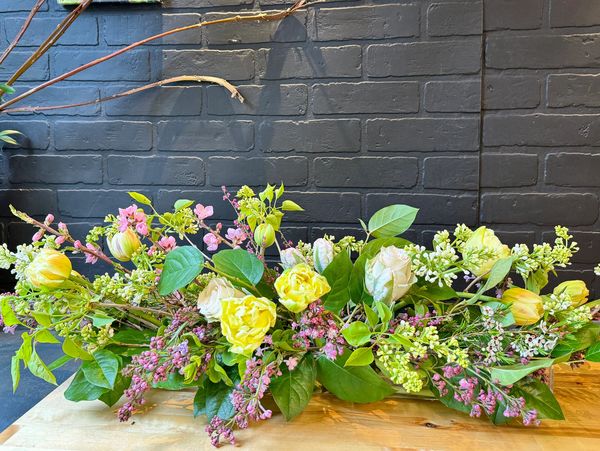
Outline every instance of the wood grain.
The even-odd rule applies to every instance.
[[[600,449],[600,364],[584,366],[575,371],[566,366],[558,367],[555,372],[555,392],[564,410],[567,421],[546,421],[538,428],[517,425],[493,426],[485,419],[474,419],[446,408],[434,401],[394,398],[366,405],[342,402],[327,394],[315,395],[304,413],[288,424],[276,413],[271,420],[252,425],[250,429],[238,432],[237,437],[244,450],[409,450],[552,450],[567,449],[571,451]],[[194,419],[192,413],[193,391],[176,392],[155,391],[150,394],[145,413],[136,415],[131,423],[119,423],[115,414],[116,408],[109,409],[100,402],[73,403],[64,399],[63,393],[68,385],[68,380],[7,429],[0,434],[0,447],[4,450],[40,449],[45,450],[213,450],[204,432],[205,418]]]

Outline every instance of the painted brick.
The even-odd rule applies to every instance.
[[[600,246],[600,232],[572,232],[573,240],[578,243],[579,250],[572,258],[573,263],[580,263],[590,265],[596,265],[598,262],[598,249]],[[545,241],[552,242],[555,238],[554,232],[546,232],[541,236]]]
[[[262,150],[266,152],[303,152],[312,153],[341,152],[356,152],[360,150],[361,129],[360,121],[355,119],[344,119],[342,120],[315,120],[295,122],[291,121],[274,121],[261,124],[259,133]]]
[[[485,145],[490,146],[513,145],[543,146],[596,145],[600,144],[600,115],[580,115],[533,114],[529,115],[486,115],[484,119],[483,138]]]
[[[33,216],[40,216],[45,215],[50,212],[56,212],[57,207],[56,198],[56,192],[48,189],[0,189],[0,216],[14,218],[9,209],[9,205],[13,205],[18,210],[24,211]]]
[[[575,107],[579,106],[594,107],[600,106],[600,77],[596,75],[579,75],[573,74],[557,75],[553,74],[548,77],[547,94],[549,107]]]
[[[22,102],[14,105],[15,108],[24,106],[41,107],[63,105],[71,103],[80,102],[93,101],[99,99],[99,89],[94,87],[86,86],[50,86],[32,95]],[[34,114],[40,114],[45,116],[58,115],[93,116],[99,114],[101,107],[97,104],[93,105],[71,108],[39,111]],[[33,85],[19,85],[16,92],[21,93],[33,87]],[[12,115],[30,115],[35,113],[28,112],[10,113]]]
[[[0,79],[5,80],[12,76],[30,56],[32,52],[22,51],[13,51],[4,63],[0,67]],[[25,72],[19,79],[19,81],[37,81],[46,80],[49,75],[49,55],[44,55]]]
[[[286,18],[282,21],[277,21],[263,22],[257,21],[245,22],[218,24],[207,27],[204,31],[204,40],[207,45],[232,44],[244,44],[274,42],[296,42],[305,41],[307,36],[306,27],[306,21],[307,15],[306,11],[300,11]],[[208,21],[217,20],[232,16],[232,13],[206,13],[203,18],[204,21]],[[255,13],[234,13],[241,16]]]
[[[269,80],[297,78],[345,78],[360,77],[362,73],[362,65],[361,61],[362,55],[361,47],[356,45],[348,45],[337,47],[312,47],[304,48],[298,47],[284,48],[280,47],[259,50],[257,61],[258,74],[262,79]]]
[[[153,13],[143,14],[125,14],[105,16],[101,18],[102,36],[103,40],[109,45],[127,45],[146,38],[175,28],[192,25],[200,22],[200,14],[170,14],[158,15]],[[158,40],[151,41],[149,45],[174,44],[200,44],[202,39],[202,28],[197,28],[183,32],[180,32]]]
[[[162,121],[157,124],[158,150],[167,151],[248,151],[254,147],[254,130],[252,121],[211,121],[189,120],[172,120],[170,121]]]
[[[418,178],[419,168],[417,158],[401,157],[388,158],[380,157],[366,157],[348,158],[325,157],[314,159],[314,177],[316,186],[321,187],[385,188],[410,188],[415,186]]]
[[[535,108],[540,104],[540,93],[541,91],[540,82],[536,77],[526,76],[504,76],[486,75],[483,103],[486,110],[520,109]]]
[[[75,190],[57,190],[58,204],[58,208],[61,216],[65,216],[79,218],[103,218],[109,213],[118,214],[118,208],[131,204],[132,200],[126,190],[104,190],[98,189],[92,190],[79,189]],[[148,191],[138,190],[152,200],[152,193]]]
[[[173,115],[178,116],[199,115],[202,107],[202,88],[198,86],[186,87],[165,86],[114,100],[105,103],[103,107],[108,116],[168,116]],[[110,96],[127,91],[130,87],[120,86],[115,86],[104,89],[103,96]]]
[[[208,163],[208,171],[210,184],[214,186],[238,186],[243,185],[262,186],[268,183],[275,184],[284,183],[285,186],[303,186],[307,184],[308,170],[308,160],[304,157],[295,157],[266,158],[224,157],[210,157]]]
[[[168,0],[164,6],[168,8],[193,8],[195,9],[209,7],[217,7],[234,6],[247,5],[252,4],[255,0]]]
[[[107,166],[108,182],[113,185],[165,185],[196,186],[204,184],[204,163],[200,158],[190,157],[143,157],[121,156],[110,156],[107,160]]]
[[[473,194],[450,195],[446,194],[442,195],[436,194],[397,194],[368,194],[366,197],[366,217],[370,217],[378,210],[392,204],[405,204],[414,206],[419,208],[420,212],[416,219],[415,223],[420,224],[451,225],[459,223],[464,223],[468,225],[474,225],[477,221],[477,196]]]
[[[341,83],[317,84],[312,87],[313,110],[314,114],[347,114],[370,113],[407,113],[419,111],[419,82],[361,82],[359,83]]]
[[[307,223],[315,222],[324,223],[347,223],[358,224],[358,219],[361,215],[361,194],[352,192],[293,192],[291,191],[286,193],[286,198],[294,201],[304,208],[304,212],[288,212],[286,215],[286,221],[294,223],[294,222]]]
[[[546,158],[545,180],[547,184],[553,185],[577,187],[600,187],[600,155],[568,152],[549,154]]]
[[[7,143],[3,143],[4,148],[9,149],[47,149],[50,142],[50,127],[48,122],[35,120],[36,121],[0,121],[0,130],[16,130],[23,134],[21,135],[13,135],[13,137],[18,143],[18,145],[12,145]]]
[[[409,118],[407,119],[375,119],[367,121],[366,131],[367,149],[375,151],[477,151],[479,147],[479,119],[429,118]]]
[[[600,67],[600,34],[582,34],[578,35],[542,35],[520,36],[491,36],[487,38],[486,57],[486,63],[487,67],[499,69],[524,68],[532,69],[577,67],[582,68],[595,68]]]
[[[599,207],[598,199],[596,195],[589,193],[506,193],[499,194],[486,193],[481,196],[481,220],[485,223],[496,224],[532,224],[544,226],[552,226],[558,224],[567,226],[578,225],[591,225],[597,220]]]
[[[59,121],[54,124],[55,138],[55,147],[59,150],[106,150],[129,151],[143,151],[150,150],[152,146],[152,124],[148,122],[132,121]]]
[[[448,42],[421,42],[390,44],[380,44],[372,45],[367,48],[367,58],[366,69],[368,77],[408,76],[427,75],[472,74],[480,72],[481,63],[481,48],[479,40],[459,40]]]
[[[275,116],[304,115],[307,109],[308,93],[306,85],[296,84],[276,85],[262,86],[256,85],[236,86],[244,98],[244,103],[240,103],[237,99],[232,98],[229,92],[219,86],[211,86],[207,88],[207,110],[209,115],[225,116],[242,114],[249,115],[271,115]]]
[[[468,2],[444,3],[434,3],[429,6],[427,13],[427,28],[429,36],[475,35],[480,35],[482,32],[483,15],[482,2],[476,1]]]
[[[518,30],[535,29],[540,27],[542,23],[542,16],[544,0],[484,0],[484,22],[486,30]]]
[[[10,157],[9,161],[10,173],[10,182],[15,183],[56,183],[69,184],[78,183],[97,184],[102,183],[103,176],[102,161],[102,157],[89,155],[83,156],[79,155],[75,156],[28,156],[21,155]]]
[[[255,74],[254,50],[163,50],[162,74],[164,78],[193,74],[201,74],[221,77],[230,80],[247,80],[253,78]]]
[[[430,112],[479,112],[481,108],[481,83],[478,81],[432,81],[425,84],[425,109]]]
[[[29,12],[37,2],[36,0],[21,0],[17,1],[13,0],[0,0],[0,11],[5,12],[13,12],[24,11]],[[46,3],[41,7],[40,11],[48,11],[48,4]]]
[[[486,152],[481,155],[481,179],[480,183],[481,187],[492,187],[497,188],[510,187],[531,186],[537,184],[538,174],[538,156],[533,154],[513,153],[488,153]]]
[[[550,25],[553,27],[575,27],[600,25],[600,2],[593,0],[550,0]]]
[[[457,190],[477,190],[479,179],[479,157],[429,157],[424,159],[424,174],[423,187],[428,188],[448,189]]]
[[[403,37],[411,37],[419,35],[420,16],[419,5],[415,4],[397,5],[391,4],[387,5],[375,5],[351,7],[322,8],[315,11],[315,41],[327,41],[359,39],[383,39]]]
[[[83,15],[74,22],[59,40],[57,44],[61,46],[70,45],[98,45],[98,25],[95,17],[87,17]],[[18,46],[39,46],[59,24],[62,19],[55,19],[44,17],[39,17],[33,19],[26,32],[19,42]],[[7,18],[4,22],[4,29],[7,38],[10,42],[17,35],[23,24],[24,18]]]
[[[142,49],[136,49],[104,62],[91,68],[81,72],[71,77],[70,80],[87,81],[148,81],[150,78],[150,60],[148,50]],[[57,48],[52,54],[51,66],[53,76],[57,76],[110,53],[106,50],[76,50]]]

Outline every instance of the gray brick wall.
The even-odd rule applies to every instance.
[[[161,209],[169,209],[177,198],[185,197],[216,205],[216,218],[231,223],[231,211],[221,201],[220,185],[283,183],[307,212],[289,215],[289,235],[297,239],[315,238],[325,233],[358,233],[357,220],[392,202],[415,204],[422,210],[408,238],[429,242],[433,229],[458,223],[494,225],[508,243],[549,239],[555,222],[572,226],[583,250],[572,270],[589,279],[591,264],[600,259],[599,202],[600,75],[600,7],[597,0],[348,0],[329,3],[279,22],[223,25],[174,35],[141,48],[32,97],[26,104],[46,105],[87,100],[110,95],[149,81],[177,75],[215,75],[235,82],[247,101],[242,106],[218,86],[183,85],[163,88],[97,106],[32,114],[16,114],[0,118],[0,128],[16,128],[26,133],[20,147],[6,146],[0,167],[0,230],[11,245],[29,238],[30,230],[9,218],[8,201],[38,216],[50,211],[81,228],[100,222],[105,213],[127,203],[130,188],[146,193]],[[292,2],[284,0],[164,0],[162,5],[97,5],[28,74],[18,88],[22,90],[145,36],[178,26],[254,10],[279,8]],[[51,1],[17,50],[0,70],[0,77],[7,77],[66,11]],[[0,0],[0,45],[5,46],[34,0]]]

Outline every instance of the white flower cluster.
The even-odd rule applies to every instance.
[[[16,260],[14,256],[10,250],[8,248],[6,244],[2,244],[1,246],[0,244],[0,268],[5,270],[10,268],[15,262]]]
[[[544,311],[554,316],[557,312],[561,312],[567,310],[572,307],[572,303],[569,295],[567,291],[557,294],[551,294],[548,296],[542,296],[543,302]]]
[[[523,358],[530,358],[539,355],[546,355],[552,351],[556,345],[560,337],[557,334],[550,331],[545,321],[541,321],[538,326],[540,331],[540,335],[526,334],[517,336],[513,341],[512,344],[513,349]]]
[[[450,286],[457,277],[456,273],[450,270],[450,269],[459,258],[449,239],[449,232],[445,230],[436,234],[433,240],[433,251],[428,251],[424,246],[414,245],[410,245],[405,248],[411,259],[412,267],[413,271],[416,276],[424,278],[427,282],[436,283],[441,287],[445,285]]]

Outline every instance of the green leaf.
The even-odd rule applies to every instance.
[[[277,405],[283,414],[286,420],[288,421],[300,414],[307,407],[312,395],[316,378],[316,370],[315,363],[311,355],[307,354],[294,370],[290,372],[287,368],[282,370],[282,375],[272,380],[270,386],[270,390]]]
[[[356,348],[351,354],[347,360],[344,365],[345,367],[352,366],[363,366],[370,365],[374,360],[374,356],[371,348]]]
[[[600,324],[590,323],[575,332],[567,336],[559,342],[552,352],[552,357],[559,357],[586,349],[598,341],[600,334]]]
[[[186,286],[194,280],[202,270],[204,260],[201,252],[196,248],[192,246],[181,246],[168,253],[166,257],[158,285],[159,294],[164,296],[172,293],[178,289]]]
[[[52,371],[61,367],[72,360],[74,359],[72,357],[67,355],[63,355],[48,365],[48,368]]]
[[[3,321],[6,326],[21,325],[22,323],[20,322],[10,306],[8,298],[4,297],[0,305],[0,311]]]
[[[427,284],[420,289],[416,294],[431,301],[443,301],[457,298],[457,294],[455,290],[445,285],[441,287],[437,284]]]
[[[496,367],[491,367],[491,380],[498,380],[501,385],[511,385],[533,372],[539,369],[550,367],[554,363],[554,359],[540,359],[532,361],[526,365],[518,364]]]
[[[115,382],[114,389],[106,392],[101,395],[98,399],[109,407],[111,407],[117,403],[121,398],[125,390],[130,386],[131,382],[131,378],[119,376]]]
[[[368,229],[371,234],[377,238],[386,237],[393,237],[399,235],[408,229],[413,224],[419,209],[405,205],[391,205],[376,212],[371,218],[368,223]]]
[[[193,414],[195,418],[200,415],[206,414],[206,391],[204,387],[200,386],[197,391],[195,395],[193,405],[194,410]]]
[[[333,312],[337,312],[343,308],[350,299],[348,285],[353,266],[351,259],[347,252],[340,252],[325,269],[322,274],[327,280],[331,288],[330,292],[323,296],[323,300],[325,308]]]
[[[213,256],[213,263],[218,271],[231,278],[232,282],[240,281],[247,284],[254,286],[258,284],[262,277],[264,272],[264,264],[254,255],[242,249],[232,249],[230,250],[224,250],[219,252]]]
[[[471,407],[466,405],[462,402],[458,401],[454,398],[454,391],[450,385],[447,386],[448,393],[442,397],[434,384],[430,384],[430,388],[435,397],[444,405],[447,407],[461,412],[468,413],[471,411]]]
[[[128,192],[131,198],[132,198],[137,202],[141,204],[150,206],[152,203],[150,199],[144,195],[140,193],[136,192]]]
[[[118,357],[113,353],[104,349],[94,353],[93,356],[94,360],[90,361],[84,362],[81,368],[87,380],[96,386],[108,389],[113,389],[119,369],[120,362]]]
[[[113,341],[121,343],[132,344],[145,344],[149,343],[150,339],[156,335],[156,332],[149,330],[141,330],[131,329],[125,328],[116,333],[113,338]]]
[[[105,388],[99,387],[89,382],[86,378],[82,369],[79,369],[76,373],[74,378],[70,385],[65,392],[64,395],[66,399],[75,402],[96,400],[109,390]]]
[[[33,316],[36,321],[41,325],[45,327],[49,327],[53,324],[52,323],[50,315],[42,312],[36,312],[31,314],[33,315]]]
[[[54,385],[57,385],[56,379],[50,370],[42,360],[34,349],[28,362],[28,368],[32,374]]]
[[[34,335],[36,341],[40,343],[52,343],[50,344],[60,343],[60,341],[47,329],[43,329],[36,331]]]
[[[183,199],[178,199],[174,204],[174,210],[177,211],[190,207],[194,202],[193,200]]]
[[[208,380],[205,382],[206,386],[206,394],[205,409],[207,418],[209,422],[215,415],[224,420],[228,420],[235,414],[235,410],[232,404],[230,397],[235,387],[231,387],[223,383],[213,383]]]
[[[7,94],[12,94],[16,92],[14,88],[11,86],[5,83],[0,83],[0,90]]]
[[[549,387],[542,382],[536,379],[532,379],[527,382],[514,387],[514,395],[521,396],[525,399],[526,405],[528,409],[536,409],[540,418],[545,419],[564,420],[564,415],[558,402]]]
[[[365,323],[360,321],[357,321],[352,323],[346,328],[342,330],[342,333],[347,342],[352,346],[358,347],[366,343],[370,340],[371,336],[371,332],[369,328]]]
[[[393,388],[380,377],[370,366],[356,367],[344,367],[345,363],[349,356],[348,352],[334,361],[329,360],[322,355],[317,361],[318,379],[325,387],[330,392],[340,399],[347,401],[362,403],[366,403],[378,401],[394,393]]]
[[[488,278],[486,282],[476,294],[465,303],[469,304],[473,304],[479,299],[482,294],[491,289],[503,281],[509,273],[512,266],[513,261],[513,257],[505,257],[507,258],[502,258],[495,262],[490,271]]]
[[[537,294],[539,294],[542,289],[548,284],[548,271],[542,270],[541,269],[532,273],[525,281],[525,288]]]
[[[294,202],[290,200],[286,200],[282,202],[282,207],[280,208],[284,211],[304,211],[304,209]]]
[[[587,351],[585,356],[586,360],[594,362],[600,362],[600,342],[597,342],[591,346]]]
[[[377,302],[374,304],[378,312],[379,317],[383,323],[386,323],[390,321],[393,315],[393,313],[391,310],[385,303],[381,302]]]
[[[363,306],[367,318],[367,322],[370,327],[374,327],[375,326],[379,323],[379,318],[378,313],[375,312],[369,305],[365,304]]]
[[[72,340],[71,338],[67,337],[64,341],[62,347],[63,352],[67,355],[73,358],[84,360],[91,360],[94,358],[88,352],[83,349],[81,345]]]
[[[107,315],[102,312],[97,312],[90,316],[92,320],[93,326],[97,328],[101,328],[107,325],[109,325],[113,323],[116,319],[111,317]]]
[[[185,388],[186,386],[184,382],[184,377],[177,372],[170,372],[165,381],[161,381],[153,384],[153,388],[171,391],[179,391]]]
[[[20,358],[15,355],[16,356],[12,356],[11,361],[11,373],[13,388],[13,394],[17,389],[20,382]]]

